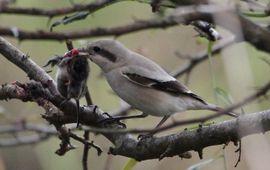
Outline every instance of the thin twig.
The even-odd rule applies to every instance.
[[[200,52],[189,58],[189,59],[186,64],[185,64],[181,67],[180,67],[171,73],[171,75],[175,77],[179,77],[186,73],[193,70],[193,68],[204,61],[208,58],[208,54],[207,50],[203,50],[205,51]],[[213,58],[215,55],[213,54],[217,54],[221,52],[220,51],[227,47],[231,45],[235,42],[235,38],[232,36],[228,36],[230,37],[225,37],[221,40],[216,43],[215,44],[212,50],[212,54]]]
[[[66,127],[62,126],[59,126],[55,125],[56,128],[59,133],[59,138],[61,141],[59,150],[58,148],[55,153],[60,156],[66,155],[65,154],[69,151],[74,149],[77,148],[70,143],[70,138],[69,131]]]
[[[1,139],[0,142],[0,147],[10,147],[15,146],[35,144],[36,143],[41,142],[48,139],[53,136],[55,136],[57,135],[57,131],[52,127],[47,125],[37,124],[33,124],[25,122],[18,122],[8,125],[1,125],[0,128],[0,134],[17,134],[27,132],[33,132],[37,134],[29,135],[23,135],[25,136],[20,135],[16,135],[16,138],[9,138]]]
[[[4,14],[8,14],[27,15],[42,16],[51,18],[56,16],[65,15],[70,13],[88,10],[89,11],[92,13],[104,7],[119,1],[115,0],[98,0],[100,1],[96,1],[85,4],[77,4],[73,6],[60,8],[54,9],[32,8],[13,7],[7,6],[1,6],[0,11],[0,13]]]
[[[93,105],[93,103],[89,90],[88,85],[86,88],[85,100],[86,98],[87,105]]]
[[[83,155],[82,163],[83,167],[83,170],[88,170],[88,156],[89,148],[88,144],[84,144]],[[90,141],[89,140],[89,131],[86,130],[84,133],[84,140]]]
[[[151,20],[147,20],[137,21],[127,25],[120,26],[108,28],[103,27],[99,27],[91,29],[78,31],[55,32],[49,32],[44,30],[34,31],[30,31],[19,29],[20,28],[15,29],[13,27],[7,28],[9,27],[0,27],[0,35],[13,37],[18,39],[21,40],[54,40],[62,41],[68,39],[79,39],[93,37],[115,36],[120,36],[126,34],[131,33],[142,30],[149,29],[160,28],[164,28],[177,25],[178,23],[175,21],[171,20],[168,18],[160,20],[155,19]]]
[[[84,146],[83,157],[82,161],[83,167],[84,170],[88,170],[88,162],[87,164],[88,156],[89,148],[88,144],[85,144]],[[86,92],[85,97],[87,104],[88,105],[93,105],[91,97],[87,86],[86,88]],[[90,131],[86,130],[84,132],[84,139],[89,141]]]
[[[66,46],[68,50],[69,51],[73,49],[74,48],[73,45],[72,41],[69,39],[68,39],[64,42],[66,42]]]
[[[96,149],[97,150],[97,154],[100,155],[102,153],[102,149],[97,145],[96,145],[92,142],[94,141],[90,142],[89,141],[82,138],[78,136],[70,131],[69,132],[69,136],[74,139],[84,144],[85,145],[89,146],[87,147],[92,147]]]

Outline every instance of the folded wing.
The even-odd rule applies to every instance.
[[[184,95],[188,96],[197,100],[205,104],[207,103],[201,98],[197,95],[193,93],[187,87],[183,85],[178,81],[174,79],[168,81],[164,81],[148,77],[147,77],[144,75],[138,75],[140,74],[124,71],[126,72],[122,72],[123,76],[129,80],[130,81],[136,84],[150,88],[154,88],[154,89],[162,91],[170,94],[175,96]]]

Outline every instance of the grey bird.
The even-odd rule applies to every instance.
[[[142,117],[149,114],[150,115],[164,117],[157,126],[159,126],[165,122],[172,114],[189,110],[203,110],[222,111],[223,109],[213,104],[208,103],[200,97],[194,93],[165,71],[157,64],[151,60],[141,55],[130,50],[118,41],[104,39],[106,40],[101,40],[90,43],[84,48],[78,49],[79,51],[88,53],[91,60],[101,68],[109,84],[116,94],[134,108],[143,112],[143,114],[139,116],[128,116],[131,117]],[[230,113],[225,113],[236,118],[237,115]]]

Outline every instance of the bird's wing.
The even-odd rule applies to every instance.
[[[146,87],[151,88],[165,92],[175,96],[184,95],[188,96],[202,102],[202,103],[206,104],[204,100],[197,95],[193,93],[189,89],[174,78],[167,74],[168,73],[165,74],[161,71],[159,75],[152,71],[152,75],[156,74],[155,75],[156,76],[149,76],[151,75],[149,71],[144,68],[138,67],[130,67],[122,70],[122,75],[126,78],[133,83]]]

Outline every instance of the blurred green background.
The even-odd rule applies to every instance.
[[[251,94],[269,80],[270,67],[261,58],[269,59],[269,54],[258,51],[248,44],[242,43],[227,48],[222,56],[217,56],[213,58],[213,68],[218,87],[222,88],[228,92],[236,102]],[[207,49],[207,43],[196,38],[197,33],[189,26],[180,26],[164,29],[141,31],[116,38],[129,48],[146,56],[158,63],[169,72],[170,72],[180,67],[187,61],[176,56],[174,52],[178,51],[182,54],[191,56],[202,50]],[[53,137],[48,140],[31,146],[21,146],[9,148],[0,148],[0,170],[5,169],[12,170],[16,169],[25,170],[38,169],[45,170],[49,169],[54,170],[64,169],[69,170],[82,169],[81,162],[83,147],[81,144],[73,141],[78,147],[77,149],[69,152],[64,156],[57,156],[54,152],[59,146],[59,138]],[[84,20],[56,27],[54,31],[76,30],[79,31],[85,29],[94,28],[98,26],[112,26],[123,25],[134,21],[134,18],[139,19],[144,19],[158,17],[157,15],[152,13],[149,5],[133,2],[122,2],[110,6],[98,11]],[[23,103],[17,100],[11,100],[7,102],[0,100],[0,124],[7,124],[17,121],[21,119],[25,119],[30,122],[42,123],[46,123],[39,115],[45,112],[35,104],[31,103]],[[17,46],[20,50],[29,55],[31,59],[41,66],[45,64],[47,60],[56,54],[62,54],[66,52],[66,47],[64,42],[47,41],[32,41],[28,40],[20,42],[12,38],[7,38],[13,45]],[[95,65],[91,63],[91,77],[88,83],[94,103],[101,107],[105,111],[110,112],[115,111],[121,106],[120,101],[118,97],[114,95],[112,91],[104,79],[100,77],[100,69]],[[114,170],[122,169],[128,160],[128,158],[117,156],[109,156],[106,154],[109,148],[112,144],[102,136],[95,136],[91,135],[91,140],[94,139],[97,144],[100,145],[104,152],[99,158],[96,154],[96,151],[91,149],[89,155],[89,169],[102,170],[106,166],[106,162],[110,162],[109,169]],[[187,86],[208,101],[214,103],[213,91],[209,69],[209,63],[205,61],[194,69],[191,73],[189,82]],[[41,17],[18,15],[8,15],[0,14],[0,20],[1,26],[12,26],[27,30],[37,30],[42,29],[50,31],[47,22],[49,18]],[[160,161],[156,160],[143,161],[137,164],[134,169],[137,170],[142,169],[151,170],[158,169],[179,170],[185,169],[195,163],[200,161],[197,154],[194,151],[192,160],[182,160],[178,157],[166,158]],[[0,59],[0,84],[10,83],[16,80],[21,82],[25,82],[29,81],[24,73],[14,65],[1,56]],[[237,148],[230,143],[223,152],[222,146],[211,147],[204,150],[204,160],[216,157],[224,152],[225,153],[227,169],[232,169],[237,159],[238,154],[233,151]],[[68,0],[17,0],[16,6],[23,7],[57,8],[71,5]],[[141,128],[152,127],[161,119],[150,116],[144,119],[130,120],[127,123],[129,128],[136,128],[139,123]],[[244,107],[245,112],[250,112],[262,110],[269,108],[269,101],[263,101],[259,103],[254,103]],[[209,112],[201,111],[191,111],[174,115],[174,119],[198,117]],[[224,159],[218,159],[203,169],[214,170],[224,170]],[[75,47],[83,46],[86,42],[95,40],[93,37],[88,39],[76,40],[73,41]],[[241,170],[247,169],[247,159],[243,159],[236,169]],[[183,128],[178,128],[161,134],[162,135],[167,134],[181,130]],[[216,122],[229,118],[225,116],[214,121]],[[60,19],[63,17],[55,17],[52,22]],[[184,83],[185,76],[178,78]],[[54,77],[55,69],[50,75]],[[220,102],[219,105],[224,106],[224,103]],[[197,127],[197,125],[192,125],[188,127]],[[87,1],[74,1],[78,3]],[[1,139],[6,136],[0,136]],[[82,104],[86,103],[82,100]]]

